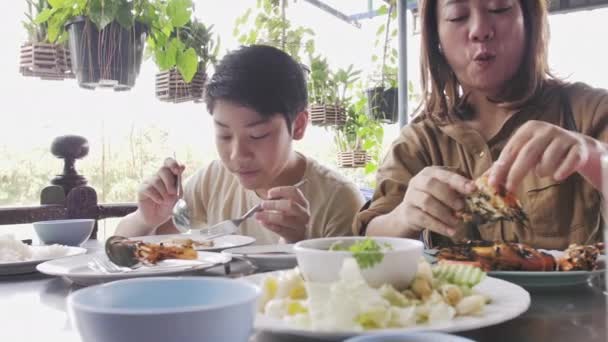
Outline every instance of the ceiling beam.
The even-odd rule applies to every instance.
[[[320,0],[303,0],[309,3],[318,8],[356,27],[361,29],[361,24],[355,19],[354,19],[324,2]]]

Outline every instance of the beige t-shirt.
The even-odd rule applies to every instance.
[[[362,206],[364,202],[363,196],[354,184],[338,173],[323,166],[311,158],[305,157],[306,163],[304,177],[308,181],[299,187],[309,203],[311,216],[309,229],[305,238],[352,235],[351,225],[356,214]],[[199,226],[212,225],[227,219],[238,218],[249,209],[262,201],[255,191],[244,188],[233,174],[217,159],[207,167],[199,170],[187,180],[184,189],[184,198],[192,212],[193,226]],[[238,234],[256,237],[256,244],[274,244],[279,242],[280,236],[262,226],[254,218],[241,223]]]

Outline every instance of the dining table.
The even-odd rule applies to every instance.
[[[528,289],[531,297],[531,305],[525,313],[511,320],[483,328],[467,331],[453,333],[477,341],[488,341],[537,342],[541,341],[564,342],[606,342],[608,321],[608,297],[603,277],[596,277],[581,285],[548,288]],[[0,276],[0,341],[42,341],[75,342],[81,341],[76,329],[71,325],[67,312],[67,295],[83,287],[63,278],[50,276],[36,272],[28,274]],[[221,265],[191,276],[207,276],[239,278],[257,272],[256,268],[248,261],[241,259],[235,259],[226,267]],[[274,333],[270,331],[253,331],[249,342],[293,342],[320,341],[322,339]],[[102,245],[96,240],[89,240],[83,245],[91,253],[101,252]],[[230,322],[226,322],[226,329],[230,328]]]

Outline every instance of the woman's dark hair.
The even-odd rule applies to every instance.
[[[283,115],[286,120],[288,129],[291,130],[292,123],[298,113],[304,110],[307,106],[308,99],[306,82],[301,65],[284,52],[274,47],[262,45],[243,46],[227,54],[219,63],[214,74],[206,85],[205,100],[209,113],[213,114],[214,106],[218,100],[229,101],[253,109],[265,118],[278,114]]]

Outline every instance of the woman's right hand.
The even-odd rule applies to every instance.
[[[425,228],[442,235],[451,236],[455,234],[458,227],[462,227],[462,222],[455,216],[455,212],[462,211],[465,207],[464,196],[477,190],[474,182],[458,174],[437,166],[425,168],[410,180],[408,187],[403,200],[392,212],[396,222],[400,222],[400,235],[411,236],[413,232],[419,232]]]
[[[173,206],[178,201],[176,183],[177,177],[183,173],[185,167],[172,158],[166,158],[162,166],[155,175],[145,180],[140,187],[137,194],[138,210],[145,224],[151,226],[156,227],[165,222],[170,218]]]

